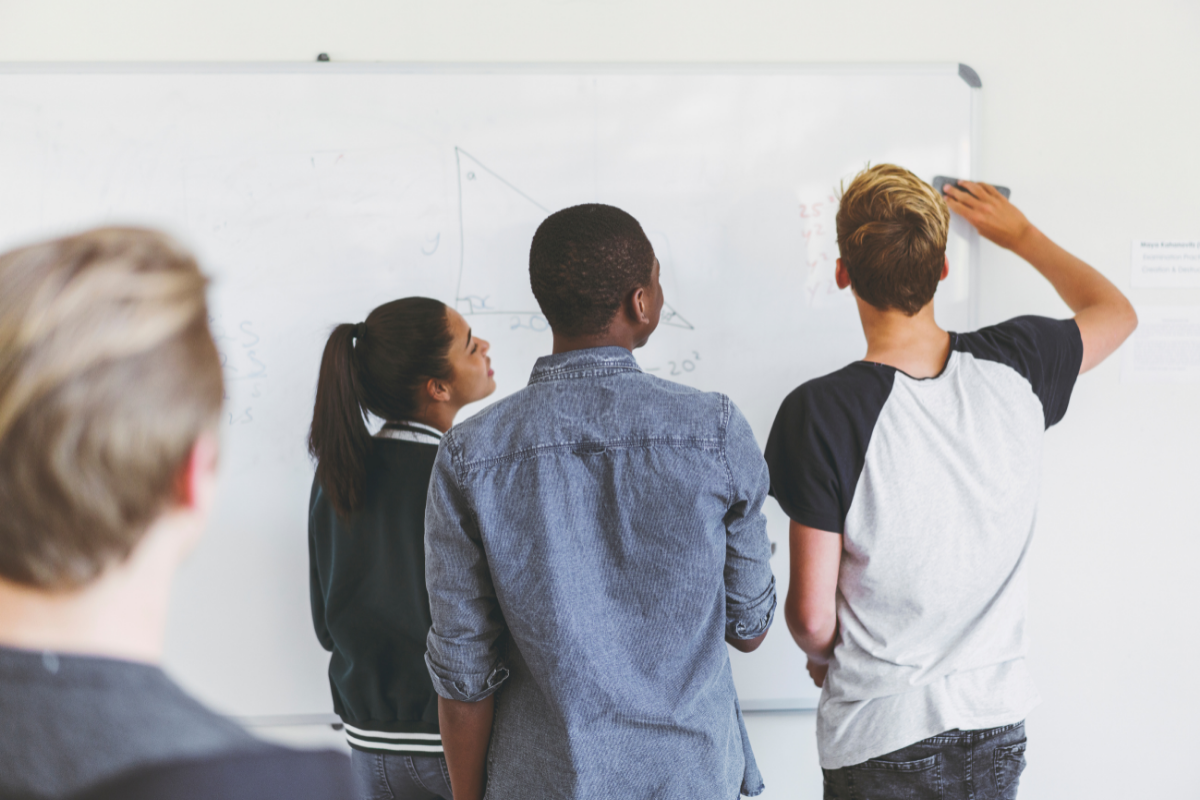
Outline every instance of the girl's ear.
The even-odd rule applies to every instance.
[[[424,388],[426,393],[430,399],[436,402],[447,402],[450,398],[450,390],[447,383],[439,379],[431,378],[427,380]]]

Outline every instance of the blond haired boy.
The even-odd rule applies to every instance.
[[[1077,376],[1108,357],[1136,327],[1136,315],[1126,298],[1100,274],[1053,243],[991,186],[967,182],[947,187],[945,199],[902,167],[880,165],[861,172],[844,192],[837,215],[837,284],[854,292],[868,345],[864,359],[799,387],[782,403],[766,447],[773,494],[790,518],[791,580],[784,613],[793,638],[809,657],[809,673],[823,690],[818,711],[818,746],[827,797],[1014,798],[1024,763],[1024,717],[1039,700],[1026,666],[1026,557],[1037,508],[1043,431],[1063,418]],[[990,240],[1017,253],[1048,279],[1076,316],[1068,321],[1024,316],[970,333],[947,333],[935,323],[932,297],[950,267],[944,254],[951,210],[963,216]]]
[[[194,260],[164,236],[145,230],[103,229],[0,254],[0,796],[61,797],[130,770],[174,762],[252,752],[278,755],[232,722],[200,706],[159,669],[169,592],[175,570],[202,533],[213,498],[217,455],[216,426],[223,395],[220,361],[208,328],[204,278]],[[192,797],[181,785],[170,797]]]

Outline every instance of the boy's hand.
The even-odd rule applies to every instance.
[[[807,670],[814,683],[818,688],[822,688],[828,669],[828,664],[817,664],[811,658],[807,662]]]
[[[1053,242],[1034,226],[991,185],[959,180],[959,186],[944,185],[947,206],[972,224],[985,237],[1001,246],[1014,251],[1045,276],[1074,313],[1083,346],[1080,374],[1088,371],[1108,357],[1137,327],[1137,315],[1127,298],[1103,275]]]
[[[944,187],[945,198],[950,210],[967,220],[986,238],[1002,247],[1013,250],[1032,227],[1024,214],[1013,205],[991,185],[963,180],[956,186],[947,183]]]

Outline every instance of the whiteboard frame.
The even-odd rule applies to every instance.
[[[316,74],[327,72],[342,74],[368,73],[463,74],[754,74],[860,75],[865,74],[957,75],[965,81],[958,62],[805,63],[801,62],[415,62],[110,62],[65,62],[0,62],[0,74],[154,73],[283,73]],[[973,90],[981,88],[968,83]]]
[[[605,75],[773,75],[955,75],[970,87],[970,174],[964,178],[979,180],[981,162],[982,86],[973,68],[957,62],[806,63],[794,62],[510,62],[342,62],[333,60],[306,62],[16,62],[0,63],[0,75],[75,74],[261,74],[342,75],[367,74],[474,75],[488,74]],[[247,727],[267,727],[340,723],[336,714],[300,714],[233,718]],[[980,236],[974,231],[970,237],[970,263],[968,275],[968,328],[977,328],[979,317]],[[744,712],[812,711],[817,703],[804,698],[748,699],[740,705]]]

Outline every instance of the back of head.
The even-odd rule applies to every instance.
[[[374,309],[363,323],[337,325],[327,341],[320,367],[308,450],[317,460],[316,478],[339,515],[351,514],[360,504],[366,475],[366,460],[372,443],[365,419],[366,412],[389,421],[409,421],[418,410],[422,384],[430,378],[447,379],[452,371],[448,356],[452,337],[445,303],[430,298],[410,297],[388,302]]]
[[[653,248],[637,220],[621,209],[601,204],[584,204],[558,211],[542,222],[534,236],[530,252],[530,283],[543,314],[556,333],[568,336],[590,336],[604,333],[628,295],[637,288],[651,285],[654,258]]]
[[[199,435],[217,423],[224,392],[219,357],[208,328],[204,278],[193,258],[165,236],[148,230],[108,228],[30,246],[0,256],[0,509],[0,578],[49,591],[82,587],[128,556],[151,524],[176,498],[176,481]]]
[[[912,317],[932,300],[942,275],[949,224],[949,210],[944,200],[932,187],[907,170],[894,165],[882,164],[861,171],[843,192],[836,217],[837,238],[842,262],[848,273],[855,293],[864,301],[881,310],[897,309]]]

